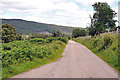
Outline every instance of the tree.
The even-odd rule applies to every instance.
[[[53,31],[52,34],[52,36],[55,37],[62,37],[62,34],[60,30],[55,31],[57,32]]]
[[[52,34],[53,35],[51,36],[56,37],[56,33],[53,29]]]
[[[20,37],[20,35],[16,33],[16,31],[15,27],[12,26],[8,24],[2,24],[2,42],[6,43],[16,40],[22,40],[23,39],[21,35]]]
[[[90,24],[92,30],[93,26],[93,19],[91,15],[89,15],[91,22],[91,26]]]
[[[61,34],[62,37],[66,37],[66,34],[64,33]]]
[[[106,3],[97,2],[93,5],[92,5],[94,9],[95,12],[93,16],[93,25],[95,28],[96,35],[97,34],[103,33],[106,29],[114,30],[116,25],[115,22],[117,21],[113,19],[115,18],[117,13],[111,9],[111,7],[107,4],[109,3],[104,2]]]
[[[87,30],[89,35],[91,35],[91,37],[95,36],[96,32],[96,29],[94,28],[88,27]]]
[[[57,37],[61,37],[61,34],[60,30],[57,30],[56,35]]]
[[[120,29],[120,26],[117,27]]]
[[[86,36],[86,31],[84,30],[79,29],[81,28],[75,28],[77,29],[73,29],[72,33],[72,37],[76,38],[77,37],[82,36]]]

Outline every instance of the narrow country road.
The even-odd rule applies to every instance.
[[[64,50],[63,56],[59,61],[48,64],[45,65],[40,67],[18,75],[17,75],[12,78],[118,78],[117,72],[114,71],[113,68],[112,68],[106,63],[94,54],[88,49],[84,46],[71,40],[70,40],[66,47],[65,52]]]

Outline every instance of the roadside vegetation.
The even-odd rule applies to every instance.
[[[54,33],[50,35],[37,33],[31,34],[26,37],[22,37],[22,35],[16,33],[16,31],[14,27],[8,24],[3,24],[2,27],[2,34],[3,32],[2,39],[2,78],[8,78],[23,72],[26,71],[31,70],[29,69],[35,68],[40,66],[54,61],[61,57],[66,45],[68,42],[68,38],[64,38],[66,37],[64,36],[68,37],[67,36],[59,31],[55,32],[54,30]]]
[[[118,38],[117,34],[110,33],[108,34],[103,34],[99,36],[94,36],[93,38],[89,37],[74,38],[72,39],[75,41],[84,45],[85,46],[98,56],[103,60],[109,64],[110,66],[119,71],[120,71],[120,66],[118,66]]]
[[[38,28],[40,29],[44,28],[39,25],[39,27],[35,29],[37,30],[35,31],[39,33],[31,33],[29,32],[34,32],[34,28],[32,25],[30,31],[27,32],[27,34],[21,35],[17,33],[15,27],[9,24],[2,24],[2,69],[2,78],[8,78],[23,72],[26,71],[27,71],[33,68],[40,67],[40,66],[54,61],[61,57],[67,43],[68,43],[68,39],[74,38],[73,39],[73,40],[82,44],[89,48],[90,50],[106,62],[111,66],[117,70],[120,71],[120,68],[118,64],[118,38],[117,34],[109,33],[107,32],[111,32],[116,31],[117,28],[120,28],[120,27],[117,27],[115,23],[118,21],[114,20],[115,16],[116,18],[116,12],[112,10],[110,6],[106,3],[96,2],[96,3],[92,5],[94,10],[94,12],[93,16],[90,16],[91,22],[90,26],[89,27],[85,29],[79,28],[73,29],[73,28],[69,28],[67,32],[71,32],[71,29],[73,30],[72,32],[72,36],[70,35],[66,35],[66,34],[61,32],[60,30],[66,31],[67,29],[63,27],[59,27],[57,30],[54,26],[53,29],[48,28],[48,24],[46,28],[46,26],[44,26],[45,30],[38,30]],[[50,31],[50,34],[43,34],[38,32],[41,31],[46,31],[47,29],[49,33]],[[18,29],[20,33],[21,32],[26,32],[23,30],[24,31]],[[23,26],[21,27],[26,27],[29,25],[25,24],[27,26]],[[55,32],[54,29],[54,27],[55,28]],[[89,37],[84,37],[87,36]]]
[[[19,34],[17,34],[15,27],[11,26],[13,25],[6,24],[2,24],[2,31],[1,29],[2,33],[2,42],[5,43],[11,42],[17,40],[23,40],[22,36]]]
[[[89,26],[86,31],[86,32],[85,31],[83,32],[79,30],[79,32],[78,33],[74,33],[78,31],[74,31],[76,30],[74,28],[73,34],[75,34],[71,37],[73,37],[73,40],[84,45],[89,49],[103,60],[106,62],[112,67],[118,71],[120,71],[120,67],[118,63],[120,61],[118,57],[119,57],[118,50],[119,52],[118,48],[119,44],[118,46],[118,36],[117,32],[118,34],[117,28],[120,28],[119,26],[117,27],[115,23],[116,23],[117,20],[114,20],[115,16],[116,18],[117,13],[111,9],[110,5],[107,4],[109,3],[105,3],[97,2],[92,5],[94,10],[94,12],[93,16],[90,15],[91,24]],[[85,36],[79,35],[82,33],[82,34],[85,33],[88,35],[88,36],[83,35]],[[74,35],[77,35],[77,37],[75,36]]]
[[[7,78],[13,76],[22,72],[28,70],[37,66],[38,66],[48,63],[57,59],[61,57],[62,55],[62,51],[63,53],[66,43],[67,45],[68,40],[65,38],[49,38],[45,39],[39,38],[34,38],[34,39],[22,41],[15,41],[7,43],[3,43],[2,52],[2,61],[3,69],[2,76],[3,78]]]

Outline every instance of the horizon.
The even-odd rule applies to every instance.
[[[61,0],[53,0],[55,1],[49,0],[44,0],[46,1],[40,0],[33,0],[28,3],[29,0],[8,0],[10,1],[5,0],[1,0],[0,3],[1,10],[0,11],[1,18],[10,19],[20,19],[24,20],[37,22],[40,23],[52,24],[64,26],[75,27],[86,28],[90,23],[89,15],[92,15],[94,11],[93,10],[92,4],[94,4],[96,2],[107,2],[114,11],[118,13],[118,4],[119,0],[94,0],[90,2],[86,1],[88,0],[81,1],[83,0]],[[117,20],[117,16],[115,19]],[[116,24],[117,26],[117,23]]]

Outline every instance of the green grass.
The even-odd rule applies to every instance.
[[[40,59],[36,58],[32,61],[25,62],[18,65],[11,65],[10,67],[4,68],[3,69],[2,77],[4,78],[8,78],[16,75],[29,70],[32,69],[39,67],[45,64],[47,64],[51,62],[53,62],[57,60],[58,60],[58,58],[62,57],[62,54],[60,54],[64,51],[65,47],[65,44],[63,45],[58,49],[60,50],[54,51],[55,54],[57,54],[46,59]]]
[[[10,59],[6,57],[9,56],[10,56],[11,52],[15,51],[14,50],[13,48],[15,48],[15,45],[12,44],[13,43],[17,45],[16,47],[20,46],[19,47],[19,49],[17,51],[18,53],[16,54],[20,55],[18,54],[22,52],[25,50],[27,51],[25,55],[23,56],[26,56],[26,54],[31,54],[29,55],[33,57],[33,60],[27,60],[26,62],[26,60],[21,63],[18,62],[14,64],[7,63],[10,65],[6,66],[7,65],[3,66],[2,71],[2,78],[9,78],[16,75],[29,70],[35,68],[39,67],[45,64],[47,64],[51,62],[53,62],[57,60],[58,60],[58,58],[62,57],[62,54],[65,48],[66,44],[66,43],[63,42],[58,40],[48,43],[49,42],[42,44],[40,42],[36,42],[36,40],[43,41],[40,39],[35,39],[33,43],[32,43],[29,41],[25,41],[25,43],[23,42],[22,46],[20,41],[16,42],[12,42],[7,44],[4,44],[8,46],[4,46],[3,51],[4,52],[9,52],[6,56],[5,58],[8,60]],[[41,51],[40,54],[45,53],[47,53],[42,56],[42,58],[40,57],[37,56],[39,55],[35,55],[36,54],[38,54],[39,52],[39,49]],[[30,46],[30,44],[32,48],[33,46],[33,50],[32,52],[30,47],[30,49],[27,47]],[[12,53],[12,55],[14,55],[17,53]],[[12,47],[10,51],[9,48],[10,50],[11,45],[12,45]],[[31,55],[34,53],[36,53],[34,54],[35,56]],[[28,57],[24,58],[26,59],[30,58]],[[23,49],[20,48],[20,47],[24,48],[23,47],[25,48]],[[35,49],[37,49],[38,51],[34,50]],[[48,53],[51,53],[50,56]],[[43,50],[41,49],[45,49],[45,51]],[[5,47],[5,51],[4,49]],[[6,50],[7,48],[8,50]],[[20,58],[22,57],[18,57]],[[20,60],[22,59],[18,59]],[[39,43],[41,44],[38,44]],[[24,43],[24,46],[23,45]],[[12,59],[11,60],[12,62]]]
[[[117,71],[120,71],[120,66],[118,66],[118,38],[117,34],[114,34],[111,33],[107,34],[101,34],[103,35],[92,37],[94,38],[89,37],[75,38],[73,40],[84,45],[85,46],[89,49],[99,57],[106,62]]]

